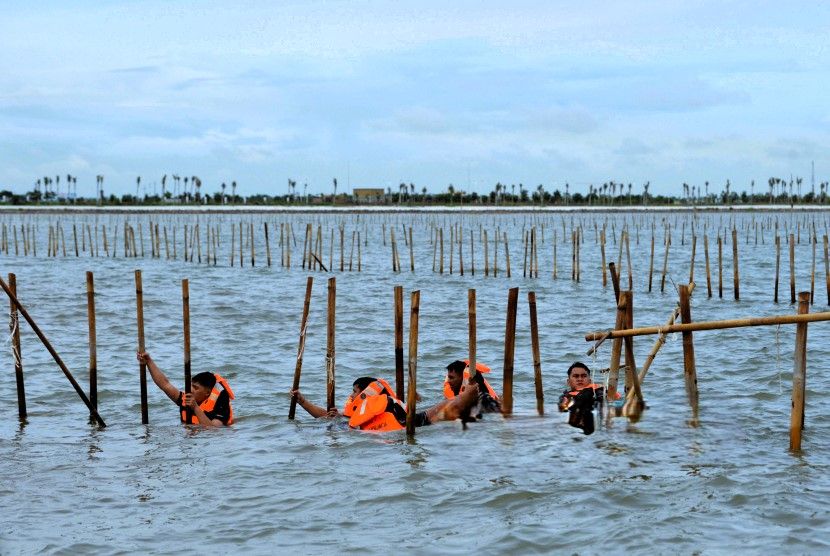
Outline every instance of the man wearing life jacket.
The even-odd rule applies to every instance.
[[[146,365],[154,382],[179,408],[182,422],[187,422],[187,409],[191,412],[190,423],[208,426],[224,426],[233,424],[233,413],[230,402],[234,397],[233,392],[225,379],[218,374],[207,372],[198,373],[191,378],[191,393],[185,393],[174,387],[147,352],[139,352],[137,356],[138,360]]]
[[[583,362],[575,362],[567,370],[568,387],[559,399],[559,412],[569,411],[569,425],[582,429],[586,436],[594,431],[593,408],[602,406],[604,391],[602,385],[592,383],[590,377],[590,369]]]
[[[397,398],[387,381],[373,377],[361,377],[354,381],[352,393],[345,403],[342,415],[349,418],[349,427],[357,429],[378,432],[400,430],[406,427],[406,408],[403,402]],[[451,400],[446,400],[415,415],[415,427],[427,426],[440,421],[452,421],[458,418],[473,405],[478,397],[478,386],[474,382],[462,394]],[[308,401],[297,389],[289,393],[296,397],[298,404],[315,418],[331,418],[341,415],[336,409],[327,410]]]
[[[446,366],[447,374],[444,383],[443,393],[445,398],[453,399],[466,389],[470,381],[469,360],[457,360]],[[480,394],[477,406],[469,412],[473,417],[480,418],[483,413],[497,413],[501,412],[499,397],[492,387],[481,374],[490,372],[490,367],[480,362],[476,362],[477,378],[483,386],[482,390],[487,392]]]

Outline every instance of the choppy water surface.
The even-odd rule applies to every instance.
[[[614,325],[613,291],[602,286],[593,222],[608,223],[608,258],[615,261],[619,253],[610,232],[629,222],[637,325],[663,324],[677,301],[671,284],[688,282],[691,242],[688,224],[681,246],[681,223],[688,214],[478,215],[361,215],[279,215],[202,215],[223,227],[217,266],[169,260],[145,258],[101,257],[46,257],[46,237],[56,215],[4,216],[5,222],[38,224],[38,257],[1,255],[2,273],[17,273],[19,296],[82,384],[88,380],[85,270],[95,272],[98,336],[99,407],[107,428],[89,426],[85,408],[29,328],[23,325],[23,356],[30,421],[18,425],[12,361],[7,337],[0,362],[7,378],[0,394],[5,419],[0,423],[0,553],[222,551],[265,553],[292,547],[304,552],[433,553],[767,552],[820,553],[830,549],[830,411],[827,357],[830,322],[809,326],[806,427],[801,455],[787,453],[794,326],[696,333],[695,344],[700,393],[700,426],[691,427],[683,383],[681,338],[669,338],[643,386],[650,408],[638,424],[619,419],[586,438],[554,410],[567,365],[578,358],[597,368],[608,366],[610,342],[592,359],[582,334]],[[444,366],[467,351],[466,290],[475,286],[478,300],[478,359],[492,365],[491,381],[500,392],[507,288],[520,286],[513,419],[491,416],[463,431],[460,423],[443,423],[420,430],[411,442],[401,433],[371,436],[312,419],[299,408],[294,423],[286,418],[307,272],[300,269],[304,223],[322,223],[327,265],[329,227],[345,224],[347,258],[351,229],[363,230],[362,272],[337,272],[336,366],[339,406],[356,376],[371,374],[394,379],[392,286],[405,286],[407,323],[410,290],[421,289],[418,383],[423,407],[440,400]],[[825,214],[743,214],[732,216],[708,213],[698,218],[697,233],[708,227],[715,297],[706,297],[703,245],[698,243],[692,316],[697,320],[790,313],[787,249],[782,250],[780,304],[773,303],[774,246],[770,229],[757,241],[741,227],[778,218],[782,227],[815,220],[819,236],[814,312],[826,310],[822,240],[826,227]],[[175,406],[150,383],[150,426],[140,425],[134,281],[133,269],[143,270],[147,348],[175,383],[182,383],[181,278],[190,278],[193,371],[219,370],[236,391],[234,427],[209,430],[180,426]],[[324,404],[326,273],[316,272],[301,388],[311,400]],[[461,221],[465,228],[465,276],[449,275],[448,252],[444,276],[433,273],[429,222],[448,224]],[[509,233],[513,275],[484,278],[479,223],[493,235],[497,226]],[[536,416],[526,292],[537,292],[547,415]],[[717,298],[716,234],[734,218],[740,234],[741,301],[732,300],[731,243],[724,247],[724,299]],[[381,222],[414,224],[416,273],[409,273],[408,248],[399,240],[403,273],[391,273],[390,245],[382,246]],[[257,225],[257,267],[229,267],[230,222]],[[298,235],[290,270],[280,267],[278,238],[272,227],[272,268],[266,268],[261,222],[292,222]],[[532,217],[547,226],[539,250],[540,278],[522,278],[521,233]],[[809,289],[812,253],[804,229],[796,249],[798,290]],[[583,222],[582,282],[570,281],[571,225]],[[659,292],[664,217],[674,222],[666,293]],[[651,222],[657,225],[654,292],[647,292]],[[638,365],[643,363],[654,338],[635,338]],[[469,229],[476,235],[476,275],[469,272]],[[552,279],[552,230],[557,229],[558,279]],[[64,229],[95,217],[60,216]],[[195,216],[165,216],[161,224],[195,222]],[[124,216],[105,215],[98,223],[122,223]],[[150,217],[129,216],[134,224]]]

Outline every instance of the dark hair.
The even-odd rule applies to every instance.
[[[577,361],[578,362],[574,362],[568,369],[567,372],[567,376],[570,377],[572,370],[576,368],[580,368],[585,369],[586,372],[590,375],[591,371],[587,365],[581,362]]]
[[[457,374],[461,375],[466,367],[467,369],[467,364],[463,361],[457,360],[449,364],[446,368],[447,371],[451,371]]]
[[[371,384],[377,380],[376,378],[372,377],[359,377],[353,382],[353,386],[357,386],[360,391],[364,390]]]
[[[202,372],[195,375],[191,378],[191,383],[196,383],[208,389],[212,389],[216,383],[216,378],[214,374],[210,372]]]

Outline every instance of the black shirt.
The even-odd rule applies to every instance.
[[[221,390],[214,407],[212,411],[206,411],[205,414],[210,420],[219,419],[226,426],[230,417],[230,401],[228,393],[224,389]],[[186,408],[182,406],[183,393],[180,392],[179,397],[176,403],[179,407],[180,411],[184,411]]]

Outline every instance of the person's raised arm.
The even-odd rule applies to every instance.
[[[179,389],[172,385],[168,379],[152,359],[148,352],[138,352],[137,357],[138,361],[145,364],[150,372],[151,377],[154,382],[173,402],[177,403],[179,398],[180,393]]]
[[[333,409],[329,412],[324,408],[316,405],[310,402],[301,394],[299,390],[293,390],[288,393],[292,396],[296,396],[297,403],[313,417],[315,418],[330,417],[335,417],[339,414],[337,410]]]

